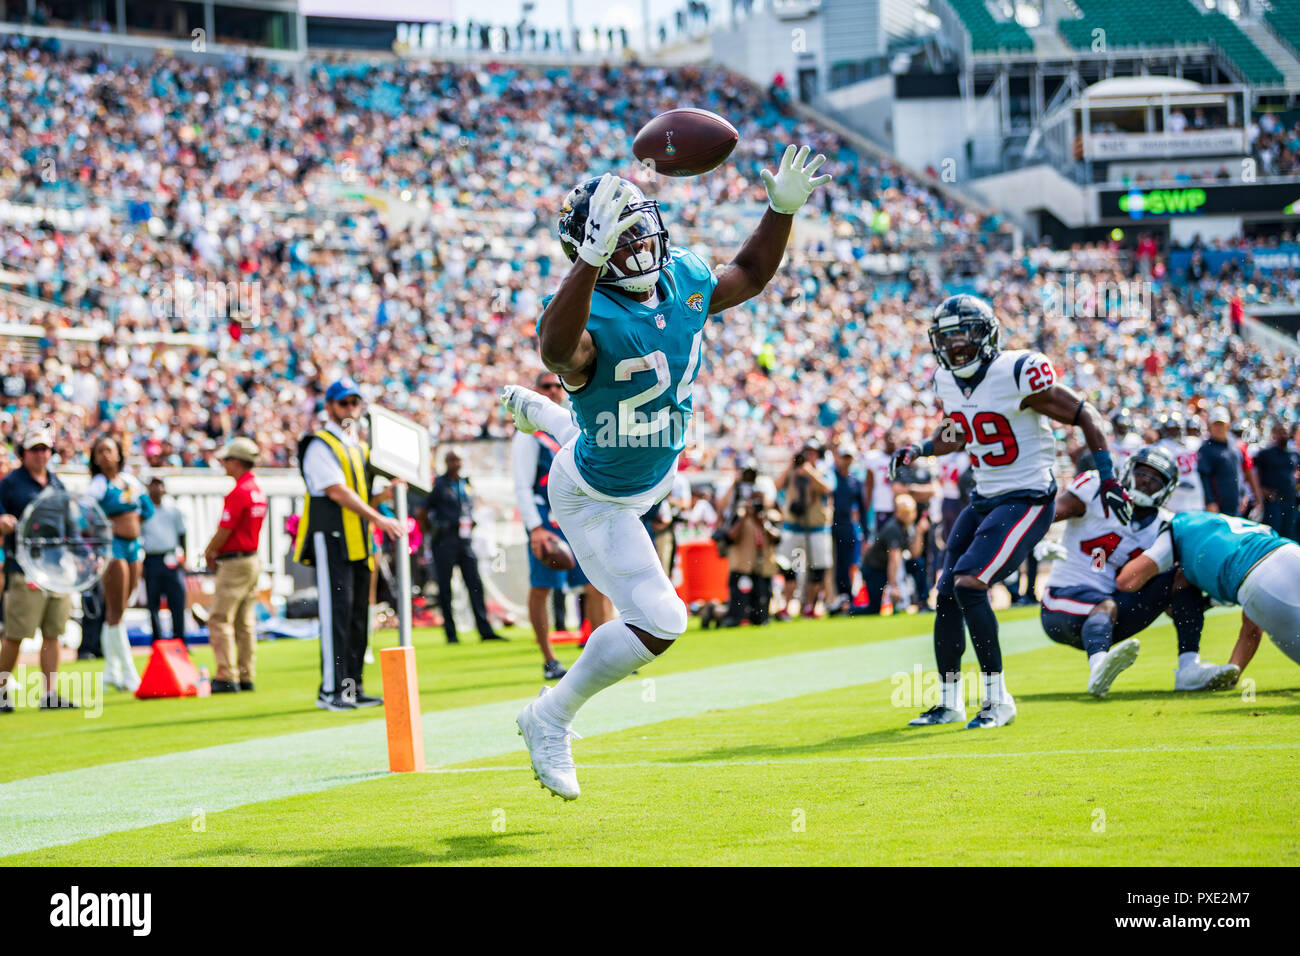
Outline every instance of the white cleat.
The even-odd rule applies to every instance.
[[[986,699],[977,715],[966,725],[966,729],[980,729],[1004,726],[1013,723],[1017,715],[1014,699],[1008,694],[1002,703],[996,704]]]
[[[534,776],[543,786],[554,794],[567,800],[578,799],[580,792],[570,746],[570,739],[579,737],[572,730],[551,722],[537,712],[537,702],[550,688],[543,688],[538,697],[523,708],[517,718],[516,723],[529,751]]]
[[[512,417],[518,430],[528,435],[540,430],[540,426],[529,413],[529,409],[536,403],[546,401],[545,397],[525,387],[511,384],[503,387],[500,397],[501,404],[505,412]]]
[[[1197,661],[1176,670],[1175,691],[1208,691],[1226,689],[1234,686],[1240,675],[1240,668],[1233,664],[1217,665],[1206,662]]]
[[[936,705],[908,722],[908,726],[927,726],[962,722],[966,721],[966,711],[949,708],[942,705]]]
[[[1123,641],[1111,647],[1102,660],[1092,669],[1087,686],[1088,693],[1099,699],[1106,697],[1115,678],[1136,661],[1140,648],[1139,640],[1135,637]]]

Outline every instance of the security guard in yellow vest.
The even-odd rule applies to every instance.
[[[299,462],[308,491],[295,540],[294,559],[316,569],[321,635],[321,680],[316,706],[324,710],[341,711],[382,704],[382,699],[364,694],[362,670],[367,641],[370,579],[373,566],[370,524],[376,525],[384,534],[398,539],[402,530],[397,520],[382,515],[372,507],[391,494],[391,487],[378,497],[370,496],[369,447],[358,439],[355,424],[361,413],[362,399],[356,384],[348,378],[330,384],[324,399],[328,420],[325,427],[304,437],[299,444]]]

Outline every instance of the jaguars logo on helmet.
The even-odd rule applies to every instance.
[[[640,219],[623,233],[613,255],[603,268],[597,280],[597,285],[612,285],[630,292],[647,292],[655,286],[661,270],[671,256],[668,233],[660,215],[657,201],[647,199],[636,185],[620,178],[620,190],[630,194],[630,200],[624,211],[624,215],[639,213]],[[563,200],[558,225],[558,237],[570,262],[578,259],[578,250],[584,239],[590,201],[600,180],[594,177],[571,189]],[[638,252],[621,267],[614,260],[623,258],[620,253],[636,243],[642,243]]]
[[[1159,508],[1170,496],[1178,485],[1178,466],[1172,457],[1163,449],[1153,446],[1148,446],[1140,449],[1127,459],[1121,469],[1119,478],[1135,506],[1142,509]],[[1148,493],[1138,489],[1136,482],[1136,469],[1140,466],[1144,466],[1159,475],[1163,483],[1159,490],[1153,493]]]
[[[958,377],[967,378],[975,374],[1000,351],[1000,323],[989,304],[975,295],[961,294],[946,298],[934,311],[929,331],[929,338],[933,352],[941,365]]]

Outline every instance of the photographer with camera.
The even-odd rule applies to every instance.
[[[780,559],[792,570],[795,581],[802,572],[804,576],[804,595],[800,616],[814,618],[817,601],[832,563],[832,536],[831,483],[818,467],[822,452],[815,442],[807,442],[793,457],[790,465],[776,481],[777,490],[784,495],[784,520],[780,545]],[[784,603],[778,612],[778,619],[789,619]]]
[[[725,530],[729,571],[729,608],[718,626],[733,627],[746,620],[755,625],[768,624],[772,595],[772,577],[776,570],[776,547],[781,537],[781,513],[773,508],[769,508],[763,491],[751,481],[745,489],[747,496],[741,497]]]

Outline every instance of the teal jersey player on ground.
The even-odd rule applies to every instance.
[[[1283,537],[1267,526],[1241,518],[1214,513],[1194,512],[1171,515],[1162,511],[1163,524],[1154,544],[1125,564],[1116,582],[1122,591],[1136,591],[1154,576],[1178,563],[1186,580],[1209,596],[1226,603],[1241,605],[1243,625],[1228,664],[1238,667],[1238,675],[1253,656],[1265,631],[1284,654],[1300,664],[1300,565],[1300,544]]]
[[[717,281],[707,263],[687,249],[674,248],[661,270],[655,296],[648,303],[595,287],[587,327],[600,357],[584,386],[568,389],[580,432],[573,452],[579,475],[598,492],[618,498],[639,495],[657,486],[673,468],[678,455],[684,450],[693,408],[693,384],[700,370],[705,323]]]
[[[1143,552],[1163,571],[1177,563],[1190,583],[1214,599],[1227,603],[1238,603],[1238,592],[1248,572],[1265,557],[1288,543],[1270,527],[1240,518],[1205,512],[1162,514],[1163,524],[1152,547]]]

